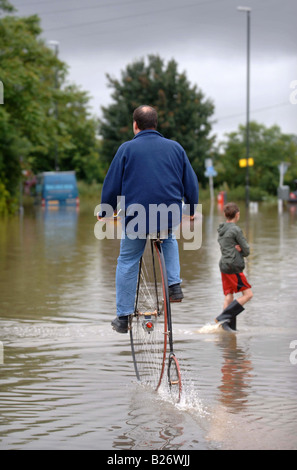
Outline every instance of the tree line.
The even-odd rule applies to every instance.
[[[40,38],[41,32],[40,19],[37,15],[21,18],[16,16],[12,4],[7,0],[0,0],[0,10],[4,15],[0,20],[0,81],[3,92],[3,99],[0,105],[0,214],[15,211],[21,181],[25,174],[37,174],[43,171],[58,170],[75,170],[78,178],[89,184],[93,182],[102,182],[109,165],[119,145],[133,137],[131,117],[134,109],[140,104],[151,104],[157,108],[159,117],[158,129],[165,137],[179,141],[185,149],[202,186],[207,184],[204,163],[206,158],[212,158],[218,175],[215,179],[216,186],[244,187],[245,173],[239,168],[238,160],[245,157],[245,127],[241,126],[235,131],[227,135],[224,143],[217,143],[211,132],[215,106],[213,100],[206,97],[199,88],[188,81],[186,72],[179,72],[177,62],[172,59],[167,64],[157,55],[150,55],[127,65],[120,78],[116,79],[107,74],[107,82],[111,91],[112,104],[101,109],[101,119],[90,112],[90,95],[75,84],[68,84],[68,65],[60,60],[52,47]],[[255,165],[251,169],[250,176],[251,186],[256,187],[261,198],[265,194],[275,194],[279,178],[278,165],[282,160],[290,163],[286,177],[289,182],[297,177],[297,136],[283,134],[278,126],[268,128],[255,122],[250,124],[250,156],[254,158]]]

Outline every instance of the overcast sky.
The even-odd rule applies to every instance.
[[[36,13],[41,17],[42,38],[59,41],[59,57],[69,65],[69,79],[90,93],[93,112],[100,117],[100,106],[111,103],[111,91],[107,86],[106,72],[119,79],[127,65],[149,54],[158,54],[166,63],[173,58],[178,64],[179,72],[185,72],[192,85],[196,84],[215,105],[215,122],[213,130],[221,139],[225,132],[235,131],[240,123],[246,124],[246,74],[247,14],[236,10],[238,5],[251,6],[251,73],[250,118],[269,126],[277,123],[285,133],[297,133],[297,104],[290,103],[290,96],[294,90],[290,88],[291,81],[297,80],[297,0],[93,0],[12,0],[20,17]]]

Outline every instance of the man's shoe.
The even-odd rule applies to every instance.
[[[176,285],[169,286],[169,296],[170,302],[181,302],[184,297],[180,284],[174,284]]]
[[[128,331],[128,323],[129,315],[125,316],[121,316],[119,317],[117,316],[111,323],[113,329],[119,333],[127,333]]]

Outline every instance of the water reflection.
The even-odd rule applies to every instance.
[[[50,207],[42,208],[37,212],[37,223],[42,224],[41,230],[43,230],[45,246],[45,256],[54,259],[58,259],[63,256],[71,254],[76,243],[79,208],[70,206],[56,207]]]
[[[220,350],[220,354],[222,355],[223,363],[221,370],[222,375],[221,379],[221,383],[218,388],[220,392],[219,400],[221,404],[228,408],[230,412],[240,413],[249,402],[248,398],[251,389],[252,367],[252,363],[248,355],[242,348],[237,346],[237,338],[236,334],[223,334],[225,333],[219,335],[219,339],[216,343]]]
[[[113,441],[113,448],[119,449],[150,450],[177,450],[189,448],[201,448],[205,445],[203,441],[202,432],[197,429],[193,432],[189,417],[175,407],[170,401],[170,397],[162,398],[145,387],[136,384],[136,389],[132,390],[127,422],[124,429],[119,426],[119,433]]]
[[[19,219],[15,218],[0,221],[0,304],[1,320],[0,339],[4,347],[4,364],[0,366],[1,378],[0,414],[1,448],[10,448],[178,449],[235,448],[297,448],[295,428],[297,416],[297,367],[290,363],[290,343],[297,338],[296,295],[296,249],[297,219],[296,208],[285,207],[281,215],[274,205],[261,205],[257,213],[250,213],[247,219],[242,206],[240,225],[245,232],[248,221],[248,239],[252,251],[247,263],[247,273],[255,295],[244,312],[238,318],[238,334],[200,333],[201,328],[212,322],[223,307],[223,295],[218,264],[220,255],[217,240],[217,227],[224,217],[221,208],[215,204],[211,206],[203,205],[203,233],[201,249],[193,251],[180,250],[181,265],[185,300],[173,306],[175,350],[181,366],[185,393],[179,408],[164,397],[136,385],[130,350],[129,339],[112,331],[110,325],[115,309],[114,289],[116,262],[119,251],[119,240],[97,240],[94,235],[93,204],[79,211],[45,211],[36,209]]]

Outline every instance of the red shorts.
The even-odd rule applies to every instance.
[[[240,292],[249,288],[251,288],[251,286],[248,282],[244,274],[241,272],[242,273],[232,274],[221,273],[224,295],[231,294],[238,292]]]

